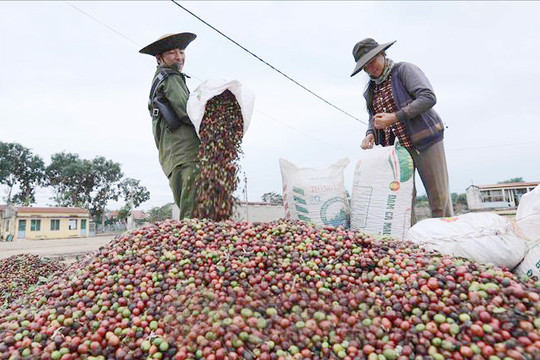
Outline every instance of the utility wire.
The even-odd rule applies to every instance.
[[[512,143],[493,145],[478,146],[474,147],[460,148],[452,148],[448,149],[448,151],[458,151],[486,149],[493,148],[516,147],[514,146],[526,146],[540,143],[539,141],[529,141],[531,142]]]
[[[85,15],[89,17],[96,22],[117,34],[118,35],[134,44],[139,48],[142,46],[121,33],[105,23],[101,21],[67,1],[63,1],[67,4],[78,11]],[[259,111],[255,111],[262,115],[274,121],[275,121],[283,126],[287,127],[307,137],[310,137],[315,140],[328,145],[335,147],[335,146],[313,136],[303,132],[270,116]],[[196,76],[190,73],[190,77],[194,78],[202,82],[202,80]]]
[[[290,129],[306,137],[310,138],[319,142],[323,144],[325,144],[334,148],[334,149],[341,150],[345,150],[345,148],[338,147],[333,144],[331,144],[321,139],[308,134],[303,132],[299,130],[268,115],[260,111],[256,110],[255,112],[260,114],[265,117],[276,122],[281,125]]]
[[[110,26],[96,18],[79,8],[67,1],[63,1],[67,4],[78,11],[87,16],[96,22],[117,34],[118,35],[136,45],[138,47],[136,48],[141,48],[142,45],[136,42],[129,38]],[[201,79],[196,76],[192,74],[188,74],[189,76],[198,80],[202,82],[202,79]]]
[[[499,148],[513,146],[523,146],[527,145],[538,144],[538,141],[532,141],[530,142],[494,145],[460,148],[453,148],[447,149],[448,152],[472,150],[476,150],[492,148]],[[96,22],[110,30],[118,35],[134,44],[139,48],[142,46],[110,26],[96,18],[79,8],[67,1],[63,1],[76,10],[87,16]],[[303,132],[291,126],[268,115],[259,111],[255,111],[258,113],[278,123],[283,126],[288,128],[307,137],[310,137],[315,140],[333,147],[336,148],[336,146],[325,141]],[[199,18],[188,10],[177,4],[179,6],[221,34],[221,32]],[[262,60],[250,52],[254,56],[266,64],[273,68],[273,67]],[[189,75],[202,82],[201,79],[191,74]],[[236,42],[225,35],[228,39],[236,44]],[[237,44],[239,46],[246,51],[248,50]],[[363,121],[354,118],[362,123]],[[323,101],[328,102],[327,101],[321,98]],[[338,110],[343,111],[342,110],[336,107]],[[281,73],[280,71],[274,68],[277,71]],[[172,0],[175,4],[177,3],[173,0]],[[316,96],[320,98],[318,95],[314,94]],[[334,105],[330,104],[331,106],[335,107]],[[291,80],[296,83],[292,78]],[[307,90],[312,93],[308,88]]]
[[[338,107],[325,99],[308,88],[284,73],[267,62],[231,38],[207,22],[183,6],[178,3],[174,0],[171,0],[173,3],[196,18],[209,27],[214,30],[227,39],[251,55],[280,74],[300,87],[324,102],[341,112],[359,122],[363,123],[367,125],[365,121],[361,120]]]
[[[85,12],[79,8],[67,1],[64,2],[67,4],[78,11],[84,14],[105,27],[119,35],[125,39],[140,47],[141,45],[125,36],[113,28],[97,19],[91,15]]]
[[[493,148],[499,148],[512,146],[520,146],[538,144],[538,141],[529,141],[531,142],[507,144],[493,145],[459,148],[451,148],[447,150],[448,152],[471,150],[477,150]],[[120,32],[72,4],[68,1],[63,1],[76,10],[92,19],[93,20],[103,26],[132,43],[136,45],[140,48],[140,44],[132,40]],[[207,23],[196,15],[182,6],[178,4],[173,0],[170,0],[192,15],[237,45],[280,73],[282,73],[271,65],[267,64],[266,62],[225,35],[211,25]],[[323,143],[330,144],[311,135],[305,133],[268,115],[259,111],[255,111],[272,120],[301,134]],[[316,96],[332,106],[359,121],[365,124],[366,123],[360,120],[329,103],[318,95],[314,94]],[[197,76],[191,75],[192,77],[201,81]],[[296,83],[297,82],[283,74],[292,81]],[[306,88],[298,83],[297,84],[303,88]],[[311,93],[314,93],[308,89],[305,89]]]

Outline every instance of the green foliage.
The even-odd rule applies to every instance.
[[[117,217],[118,220],[121,220],[126,221],[130,214],[130,210],[131,211],[130,207],[126,204],[119,210]]]
[[[150,198],[150,193],[145,187],[140,185],[140,181],[132,178],[125,178],[119,185],[121,195],[126,202],[126,206],[131,210],[131,208],[135,208]]]
[[[34,155],[31,150],[17,143],[8,143],[0,142],[0,184],[6,185],[9,189],[6,201],[27,206],[35,202],[35,187],[43,185],[45,180],[45,166],[43,161],[38,155]],[[18,192],[12,195],[14,188],[19,188]]]
[[[422,195],[420,196],[416,196],[415,203],[415,205],[422,205],[429,202],[427,195]]]
[[[46,169],[48,184],[54,188],[56,196],[52,199],[60,206],[76,206],[88,209],[95,220],[101,219],[106,205],[109,200],[118,200],[120,192],[119,183],[123,175],[119,164],[99,156],[92,160],[80,159],[78,154],[66,153],[62,152],[51,156],[51,163]]]
[[[452,193],[451,195],[453,205],[460,204],[467,206],[467,201],[466,194],[464,193],[459,194],[457,193]]]
[[[87,208],[91,198],[90,196],[94,183],[90,161],[80,159],[78,154],[64,153],[58,153],[51,156],[51,163],[46,169],[46,173],[48,184],[54,188],[56,194],[54,199],[58,206],[74,206]]]
[[[5,201],[23,205],[29,205],[35,202],[35,187],[40,186],[52,186],[56,195],[51,199],[59,206],[78,207],[88,209],[95,220],[99,222],[104,212],[107,202],[111,200],[118,200],[120,196],[124,198],[129,209],[136,207],[150,198],[150,194],[145,187],[141,185],[139,180],[128,178],[122,180],[123,176],[120,164],[97,155],[93,160],[81,159],[78,154],[62,152],[51,155],[51,164],[46,167],[42,159],[20,144],[0,142],[0,184],[8,186],[8,194]],[[12,195],[15,190],[19,191]]]
[[[460,194],[456,193],[451,193],[452,204],[455,206],[458,204],[460,204],[466,207],[467,205],[467,200],[465,192]],[[415,206],[428,206],[429,208],[429,200],[427,196],[427,195],[416,196]]]
[[[103,157],[99,156],[92,160],[91,165],[92,172],[94,176],[94,185],[91,194],[89,211],[95,218],[101,218],[105,210],[105,206],[109,200],[118,200],[120,191],[119,184],[123,176],[121,169],[121,165]]]
[[[516,177],[518,178],[513,178],[506,180],[498,182],[498,184],[510,183],[519,182],[524,182],[523,177]]]
[[[149,216],[148,220],[151,222],[162,221],[173,218],[172,217],[172,209],[173,203],[169,203],[165,205],[160,207],[155,207],[150,210]]]
[[[283,196],[280,194],[275,193],[277,192],[268,192],[264,194],[263,194],[261,199],[264,202],[272,204],[283,204]]]

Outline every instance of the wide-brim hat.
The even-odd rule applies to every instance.
[[[154,56],[158,55],[170,50],[178,48],[184,50],[189,44],[192,41],[196,38],[195,34],[187,32],[183,32],[185,33],[169,34],[164,35],[157,40],[143,48],[139,52],[144,54],[148,54]]]
[[[397,41],[394,41],[382,44],[378,44],[374,39],[370,38],[366,38],[357,43],[354,47],[352,52],[356,65],[351,76],[351,77],[355,75],[362,70],[365,65],[378,54],[393,45]]]

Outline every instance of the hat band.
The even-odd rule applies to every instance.
[[[370,48],[365,47],[360,49],[359,50],[356,54],[356,61],[357,61],[365,55],[367,54],[374,49],[377,48],[378,45],[375,46]]]

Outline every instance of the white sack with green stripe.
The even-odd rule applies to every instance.
[[[344,182],[343,170],[350,163],[350,159],[344,158],[326,168],[321,169],[305,168],[300,168],[285,159],[280,159],[283,189],[283,196],[286,218],[305,221],[322,226],[327,225],[349,227],[349,207]]]
[[[363,231],[370,234],[387,235],[399,240],[404,239],[410,226],[412,198],[414,186],[414,169],[413,160],[406,149],[398,145],[386,147],[378,146],[361,152],[361,156],[356,165],[353,182],[351,205],[351,229]]]

